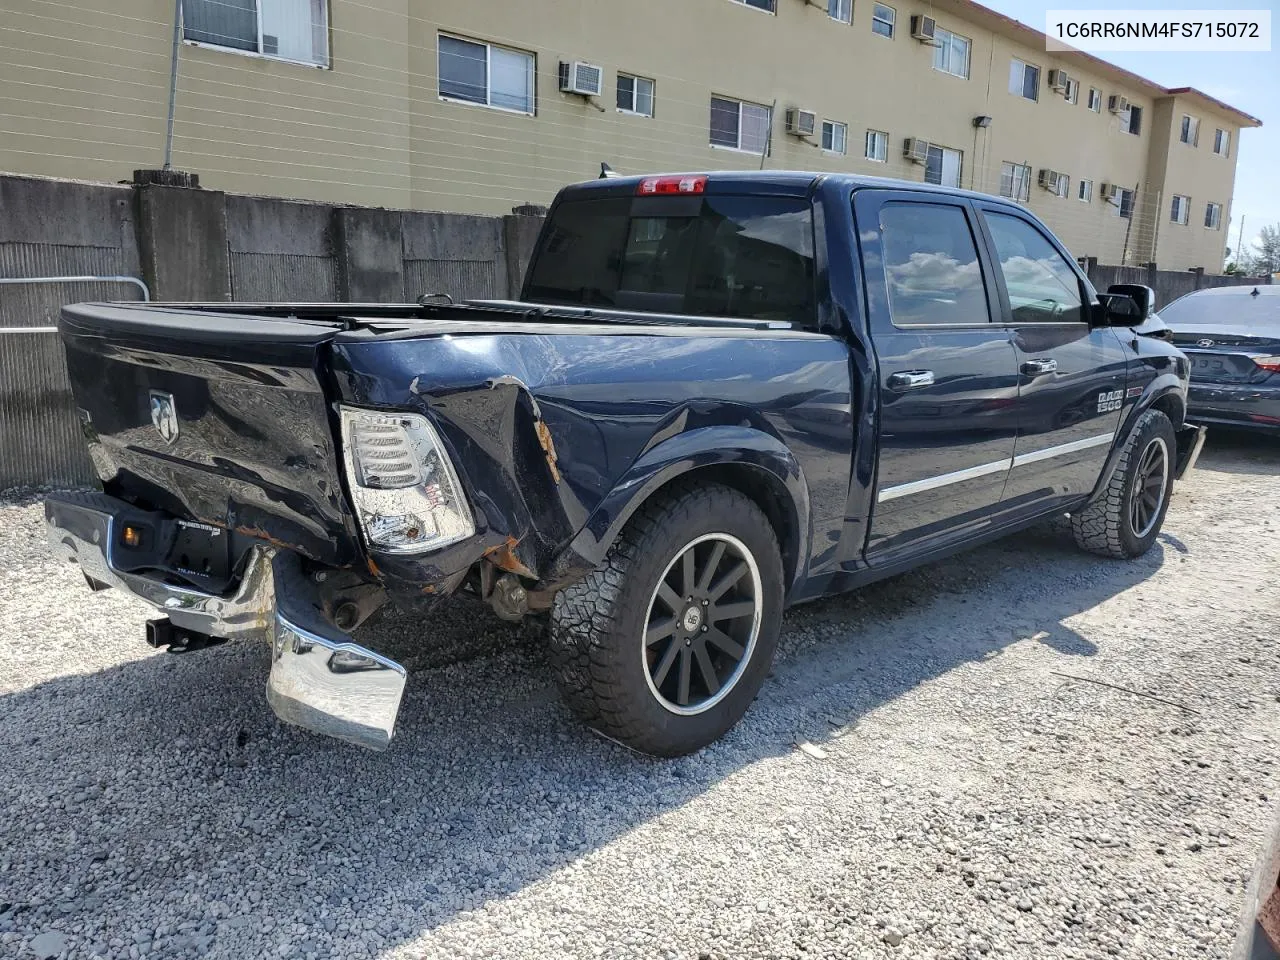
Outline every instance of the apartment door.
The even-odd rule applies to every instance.
[[[960,151],[934,145],[928,147],[925,175],[926,182],[951,187],[960,187],[962,163],[962,152]]]

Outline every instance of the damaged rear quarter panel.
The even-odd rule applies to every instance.
[[[501,567],[538,580],[563,571],[562,556],[580,530],[610,525],[597,514],[607,497],[610,511],[629,509],[613,492],[642,453],[652,463],[663,444],[687,432],[712,427],[750,428],[775,439],[790,449],[809,483],[812,536],[825,549],[840,530],[848,494],[852,433],[847,348],[836,338],[800,332],[681,327],[662,330],[599,324],[595,326],[459,321],[451,332],[417,337],[379,337],[366,331],[342,335],[333,342],[331,364],[338,397],[344,404],[425,412],[442,433],[476,517],[477,537],[421,558],[377,556],[382,573],[394,579],[420,584],[445,579],[487,554]]]

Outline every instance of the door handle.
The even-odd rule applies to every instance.
[[[893,390],[909,390],[933,385],[936,379],[932,370],[911,370],[896,372],[890,375],[887,380],[888,387]]]
[[[1057,361],[1051,358],[1036,358],[1025,361],[1021,364],[1021,372],[1025,375],[1034,377],[1049,373],[1057,372]]]

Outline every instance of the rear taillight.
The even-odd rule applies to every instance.
[[[1266,357],[1256,357],[1252,358],[1255,364],[1262,369],[1272,372],[1280,372],[1280,356],[1270,356]]]
[[[664,195],[695,195],[704,193],[708,178],[704,176],[668,176],[647,178],[641,180],[637,188],[637,195],[643,196]]]
[[[342,406],[340,411],[346,471],[359,522],[370,547],[392,553],[417,553],[437,549],[474,535],[475,528],[471,512],[462,496],[457,476],[436,431],[424,417],[414,414],[384,413]]]

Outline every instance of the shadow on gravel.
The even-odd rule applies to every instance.
[[[536,643],[516,629],[464,612],[425,623],[386,618],[378,632],[388,651],[414,667],[396,742],[386,755],[366,752],[277,724],[263,701],[267,649],[234,645],[187,656],[156,655],[94,675],[66,677],[0,700],[0,920],[28,933],[85,925],[71,943],[150,942],[153,956],[375,955],[487,902],[547,879],[547,909],[558,909],[553,874],[638,825],[686,803],[746,765],[791,751],[798,736],[819,744],[833,729],[967,663],[989,660],[1020,638],[1037,637],[1064,657],[1092,656],[1096,649],[1062,622],[1139,582],[1178,557],[1159,546],[1139,562],[1116,563],[1082,555],[1061,535],[1044,529],[999,543],[852,594],[798,608],[787,616],[777,667],[747,719],[723,741],[692,757],[659,763],[642,758],[586,732],[561,708]],[[427,667],[436,658],[411,652],[449,635],[454,654],[486,652],[463,662]]]
[[[1221,472],[1248,475],[1280,475],[1280,436],[1269,434],[1211,426],[1208,431],[1205,444],[1198,462],[1198,468]]]

